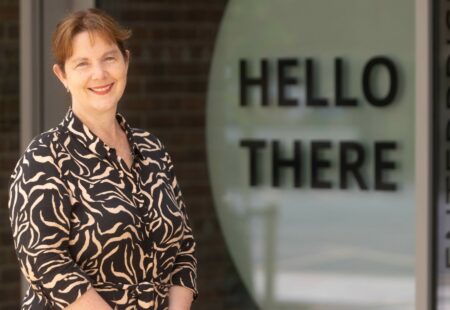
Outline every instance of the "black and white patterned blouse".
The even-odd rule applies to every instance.
[[[73,112],[70,108],[60,125],[34,138],[17,164],[10,180],[9,208],[15,246],[21,269],[30,284],[22,309],[63,309],[92,287],[115,309],[168,309],[168,290],[171,285],[180,285],[193,290],[196,296],[196,271],[195,244],[180,190],[169,154],[157,137],[143,130],[130,128],[122,116],[117,113],[117,119],[126,133],[135,156],[131,170],[116,153],[89,130]]]

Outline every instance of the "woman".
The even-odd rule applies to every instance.
[[[56,62],[52,69],[71,96],[71,105],[63,121],[56,127],[35,137],[17,164],[11,177],[9,207],[15,245],[21,269],[30,284],[22,309],[165,309],[176,310],[189,309],[196,294],[196,272],[195,243],[170,157],[158,138],[148,132],[130,127],[122,116],[115,111],[125,89],[130,53],[124,47],[124,42],[131,34],[119,26],[111,17],[95,8],[70,14],[59,23],[53,36],[53,50]]]

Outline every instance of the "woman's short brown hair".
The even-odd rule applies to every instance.
[[[99,9],[92,8],[90,9],[84,10],[71,13],[58,23],[52,37],[52,51],[56,62],[64,72],[64,65],[66,60],[72,55],[73,49],[73,38],[78,34],[87,30],[90,34],[96,33],[100,34],[106,41],[116,44],[126,60],[127,56],[124,42],[131,36],[131,31],[122,27],[110,16]]]

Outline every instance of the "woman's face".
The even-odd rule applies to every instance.
[[[76,35],[73,39],[73,54],[65,61],[65,71],[64,73],[58,65],[54,65],[53,69],[55,73],[71,94],[73,108],[84,113],[100,113],[110,111],[116,111],[117,105],[124,91],[126,84],[128,65],[128,57],[125,59],[116,44],[112,44],[105,40],[101,35],[94,33],[90,35],[86,30]]]

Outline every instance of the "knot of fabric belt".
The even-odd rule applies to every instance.
[[[146,293],[150,293],[154,292],[159,295],[164,296],[167,292],[171,285],[170,283],[166,283],[153,280],[154,281],[145,281],[133,284],[125,283],[98,282],[93,286],[105,289],[117,289],[127,291],[131,297],[138,298],[142,295],[146,295]]]
[[[162,295],[165,295],[170,286],[170,284],[152,281],[150,282],[141,282],[137,284],[123,284],[122,288],[131,292],[136,292],[137,296],[141,295],[141,294],[149,292],[154,291]]]

